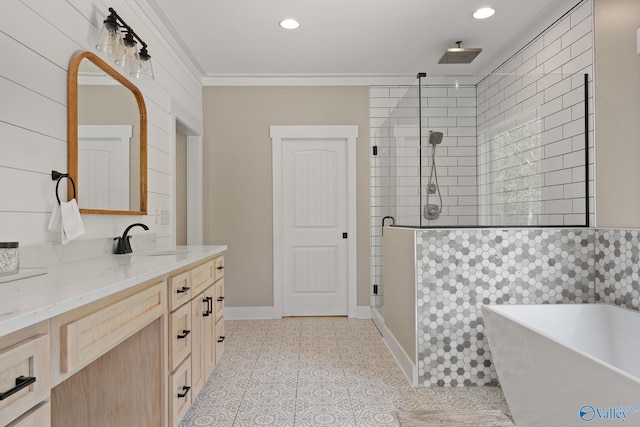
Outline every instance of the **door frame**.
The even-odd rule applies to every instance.
[[[348,318],[357,318],[357,235],[356,196],[356,139],[358,135],[358,125],[319,125],[317,126],[270,126],[270,135],[272,143],[273,233],[273,288],[274,318],[278,319],[282,318],[283,306],[283,270],[284,252],[283,248],[282,167],[282,148],[284,140],[333,139],[345,140],[347,145],[347,230],[348,235],[347,244],[347,278]]]
[[[176,131],[178,130],[187,136],[187,245],[202,245],[204,234],[204,215],[203,211],[204,203],[204,167],[203,158],[204,148],[203,139],[201,133],[186,124],[177,114],[174,118],[174,125],[172,149],[172,191],[175,196],[177,190],[176,173],[176,153],[174,152],[176,140]],[[174,246],[176,242],[177,226],[176,216],[177,210],[176,201],[177,197],[172,197],[172,243]]]

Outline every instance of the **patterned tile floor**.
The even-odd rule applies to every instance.
[[[398,409],[471,410],[508,410],[500,389],[495,387],[413,388],[408,384],[371,321],[340,318],[289,318],[280,320],[256,321],[227,321],[225,326],[227,339],[224,356],[182,421],[179,427],[206,426],[292,426],[342,426],[346,427],[397,426],[394,414]]]

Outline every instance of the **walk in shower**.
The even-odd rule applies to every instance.
[[[382,280],[382,241],[383,225],[416,228],[550,227],[589,227],[592,180],[589,131],[592,115],[589,109],[591,77],[586,74],[494,74],[483,79],[476,76],[430,76],[420,73],[412,86],[371,87],[371,94],[372,305],[380,317],[384,314],[384,284]]]

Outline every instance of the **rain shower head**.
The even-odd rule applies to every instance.
[[[441,132],[430,131],[429,134],[429,144],[433,145],[437,145],[441,143],[443,138],[443,133]]]
[[[440,64],[468,64],[472,62],[475,58],[483,50],[480,48],[465,48],[461,47],[461,41],[456,41],[457,47],[453,48],[448,48],[438,62]]]

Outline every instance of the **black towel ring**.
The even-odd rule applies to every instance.
[[[60,182],[61,182],[62,178],[66,178],[69,179],[72,185],[73,189],[73,197],[75,200],[76,196],[76,189],[75,184],[73,180],[69,174],[64,174],[54,170],[51,173],[52,180],[57,180],[56,189],[56,197],[58,204],[62,204],[61,203],[58,192]]]

